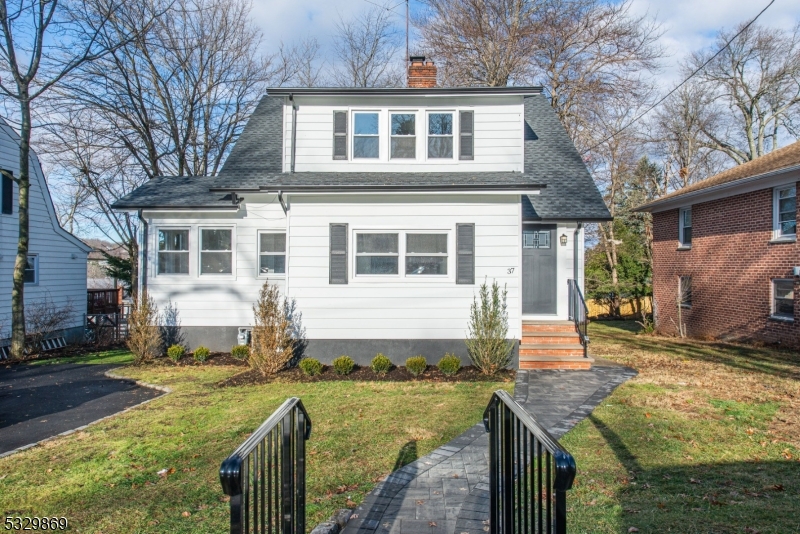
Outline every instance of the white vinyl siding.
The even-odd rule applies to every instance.
[[[306,98],[294,96],[298,106],[295,163],[295,172],[379,172],[384,171],[401,172],[454,171],[479,172],[524,171],[523,140],[523,97],[510,96],[486,98],[476,96],[447,98],[393,97],[382,100],[382,106],[377,110],[380,116],[379,159],[332,159],[334,139],[334,111],[347,111],[350,119],[347,132],[348,154],[352,154],[353,128],[352,113],[371,111],[363,104],[346,97]],[[428,159],[427,154],[427,113],[439,111],[453,113],[453,157],[448,159]],[[391,158],[390,114],[415,113],[415,159]],[[473,111],[473,160],[459,160],[459,111]],[[286,104],[284,114],[284,170],[288,172],[291,160],[292,126],[291,106]]]
[[[30,165],[31,182],[29,196],[29,249],[36,258],[36,283],[25,285],[25,301],[28,305],[48,297],[58,308],[70,304],[75,312],[66,326],[79,327],[83,325],[86,308],[86,271],[88,247],[59,227],[56,216],[37,157],[32,151]],[[0,296],[0,340],[8,338],[10,334],[11,292],[18,237],[18,198],[16,186],[13,190],[11,214],[0,214]],[[11,127],[0,121],[0,167],[11,172],[15,175],[19,175],[19,137]]]

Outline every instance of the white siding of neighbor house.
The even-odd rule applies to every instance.
[[[54,209],[38,159],[32,150],[30,167],[31,181],[29,202],[30,224],[29,254],[39,254],[39,281],[37,285],[25,284],[26,305],[49,297],[59,307],[70,304],[74,307],[74,313],[68,327],[75,327],[83,325],[86,308],[87,253],[91,249],[60,227]],[[10,323],[12,280],[18,240],[18,188],[14,183],[12,215],[0,215],[0,339],[10,337]],[[19,153],[18,134],[7,124],[0,119],[0,168],[14,172],[15,177],[19,175]]]
[[[149,224],[147,289],[161,308],[171,301],[178,309],[182,326],[252,326],[252,305],[264,280],[257,276],[257,234],[259,230],[289,230],[287,238],[287,278],[272,278],[288,296],[295,298],[309,339],[462,339],[466,332],[470,306],[481,282],[494,279],[507,287],[511,337],[518,337],[520,326],[520,203],[518,195],[439,195],[289,196],[290,210],[287,218],[274,196],[252,195],[237,213],[195,214],[144,212]],[[448,232],[448,275],[442,278],[390,277],[365,278],[354,276],[354,232],[358,230],[432,230]],[[198,229],[204,226],[234,226],[234,276],[199,276],[197,270],[199,260]],[[161,226],[190,228],[190,275],[156,275],[156,234]],[[455,231],[457,223],[474,223],[476,236],[475,261],[476,285],[455,284]],[[330,223],[348,223],[349,284],[329,285],[329,227]]]
[[[466,96],[432,97],[381,97],[379,105],[368,96],[313,98],[294,97],[297,108],[297,129],[295,159],[295,172],[424,172],[523,171],[523,102],[520,96],[495,97]],[[376,160],[352,159],[353,111],[378,111],[380,126],[380,158]],[[454,111],[454,159],[427,159],[427,111]],[[394,112],[416,112],[416,160],[389,160],[389,113]],[[458,143],[458,113],[462,110],[474,112],[474,160],[459,160]],[[348,160],[333,160],[333,111],[348,110]],[[284,171],[290,171],[292,147],[292,105],[287,99],[284,108]]]

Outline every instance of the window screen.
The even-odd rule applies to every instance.
[[[437,159],[453,158],[453,113],[429,113],[428,118],[428,158]]]
[[[379,117],[378,113],[354,113],[354,137],[353,144],[354,158],[362,158],[377,159],[379,156]]]
[[[232,274],[232,230],[228,229],[201,229],[200,274]]]
[[[262,233],[259,237],[259,273],[263,275],[278,274],[285,274],[286,270],[286,233]]]
[[[358,233],[356,237],[356,275],[396,275],[399,271],[399,255],[398,251],[399,237],[398,233]]]
[[[412,159],[416,158],[415,114],[391,114],[391,150],[390,154],[392,159]]]
[[[163,229],[158,231],[158,274],[189,274],[189,230],[185,229],[169,230]]]
[[[406,237],[406,249],[405,268],[406,275],[447,275],[447,234],[418,234],[408,233]]]

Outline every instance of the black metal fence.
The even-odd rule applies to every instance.
[[[584,298],[576,280],[568,279],[568,298],[569,306],[568,311],[569,317],[574,323],[584,351],[584,357],[588,357],[588,345],[589,341],[588,334],[588,309]]]
[[[505,391],[500,390],[495,393],[484,413],[484,425],[490,436],[490,533],[495,534],[530,533],[546,534],[567,534],[566,492],[571,488],[576,472],[576,465],[573,457],[529,414]]]
[[[220,479],[224,493],[230,496],[230,534],[258,533],[305,534],[305,441],[310,437],[311,421],[299,398],[293,397],[286,401],[221,464]]]

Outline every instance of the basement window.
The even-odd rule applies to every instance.
[[[686,308],[691,308],[692,304],[692,276],[679,276],[678,295],[678,301],[681,307]]]
[[[774,279],[772,282],[772,317],[787,320],[794,320],[794,280],[790,279]]]

